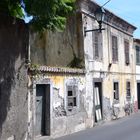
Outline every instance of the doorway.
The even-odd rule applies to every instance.
[[[48,84],[37,84],[36,87],[36,119],[35,132],[36,136],[49,136],[50,134],[50,85]]]
[[[137,83],[137,92],[138,104],[138,109],[140,109],[140,83]]]
[[[95,122],[98,122],[102,120],[102,83],[100,82],[94,82],[94,96],[95,110]]]

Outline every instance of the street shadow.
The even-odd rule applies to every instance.
[[[25,55],[27,43],[27,30],[23,21],[16,20],[12,18],[5,15],[1,15],[0,13],[1,20],[0,21],[0,140],[3,134],[4,135],[11,135],[7,133],[9,132],[3,132],[3,124],[6,122],[7,125],[10,122],[12,125],[12,119],[15,119],[16,115],[15,113],[19,113],[17,111],[13,112],[13,115],[10,111],[10,115],[8,114],[11,108],[11,102],[15,102],[14,95],[16,99],[16,92],[17,92],[15,88],[17,76],[19,71],[18,70],[19,66],[20,68],[21,66],[22,61],[25,61]],[[14,105],[16,106],[16,102]],[[12,97],[11,95],[12,93]]]

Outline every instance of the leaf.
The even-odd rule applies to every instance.
[[[74,4],[75,0],[1,0],[0,5],[0,9],[2,9],[4,7],[6,13],[10,13],[10,15],[19,18],[24,18],[24,16],[29,16],[33,17],[29,24],[33,28],[39,31],[42,31],[46,29],[53,30],[61,30],[65,28],[66,19],[69,14],[73,12],[72,11],[74,8]],[[1,4],[2,3],[4,4]]]

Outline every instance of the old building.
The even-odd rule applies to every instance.
[[[102,27],[106,29],[101,32],[97,31],[89,32],[85,32],[84,40],[85,58],[86,80],[88,82],[86,86],[87,88],[86,94],[90,94],[91,98],[91,102],[95,105],[95,109],[93,115],[94,121],[97,122],[101,120],[106,120],[115,119],[131,113],[131,112],[136,111],[137,105],[136,87],[135,68],[135,50],[133,47],[133,32],[135,31],[136,27],[135,27],[129,23],[106,9],[105,8],[105,13],[106,13]],[[95,3],[86,1],[81,4],[82,9],[83,27],[84,31],[98,28],[98,24],[95,19],[94,14],[91,14],[100,7]]]
[[[102,28],[106,28],[101,32],[97,31],[89,32],[85,32],[85,30],[97,29],[98,25],[94,15],[95,11],[101,6],[92,1],[87,0],[83,0],[78,2],[78,8],[75,14],[68,19],[66,28],[64,32],[52,32],[46,31],[40,38],[40,35],[32,32],[30,35],[30,48],[29,59],[31,62],[28,79],[29,79],[28,86],[28,139],[40,138],[44,137],[53,138],[72,133],[88,128],[92,127],[102,120],[106,121],[124,116],[136,111],[137,105],[136,87],[135,66],[135,50],[133,47],[133,32],[135,31],[136,27],[114,14],[106,9],[106,13]]]
[[[0,17],[3,19],[0,23],[0,96],[0,103],[1,107],[0,112],[0,139],[5,140],[33,140],[41,138],[54,138],[69,134],[92,127],[99,122],[118,118],[129,114],[133,112],[137,111],[137,99],[140,104],[139,93],[140,84],[139,71],[139,51],[140,43],[138,39],[135,39],[136,50],[133,46],[133,32],[137,28],[106,9],[105,8],[106,15],[102,27],[106,29],[101,32],[97,30],[99,25],[95,19],[95,12],[100,6],[94,2],[89,0],[79,0],[77,3],[77,9],[75,13],[67,19],[67,25],[65,31],[61,32],[53,32],[47,31],[42,34],[38,34],[30,30],[30,38],[28,33],[28,29],[22,21],[7,17]],[[91,30],[96,29],[92,32],[86,32],[87,30]],[[136,55],[136,60],[137,68],[135,65],[135,53]],[[25,65],[27,61],[29,65]]]
[[[136,68],[136,76],[137,90],[137,97],[138,105],[138,109],[140,109],[140,39],[134,39],[134,44],[135,54]]]
[[[29,71],[29,90],[28,94],[29,102],[29,116],[28,121],[30,125],[29,128],[29,137],[32,139],[36,137],[44,136],[52,138],[57,137],[68,134],[73,133],[91,126],[91,119],[88,117],[93,115],[88,114],[87,104],[86,97],[87,99],[86,91],[86,87],[84,64],[84,51],[82,40],[83,36],[82,31],[82,21],[81,14],[76,14],[70,17],[67,22],[67,26],[64,32],[51,32],[47,31],[41,36],[31,32],[30,44],[31,50],[30,56],[31,62],[31,67]]]

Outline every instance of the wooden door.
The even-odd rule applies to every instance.
[[[41,84],[37,84],[36,87],[36,121],[35,130],[36,136],[43,135],[48,135],[46,134],[50,133],[50,87],[49,85]]]
[[[101,83],[99,82],[97,83],[95,83],[94,88],[94,95],[95,109],[95,122],[98,122],[102,120],[102,98],[101,87]]]
[[[137,83],[137,91],[138,103],[138,109],[140,109],[140,83]]]

